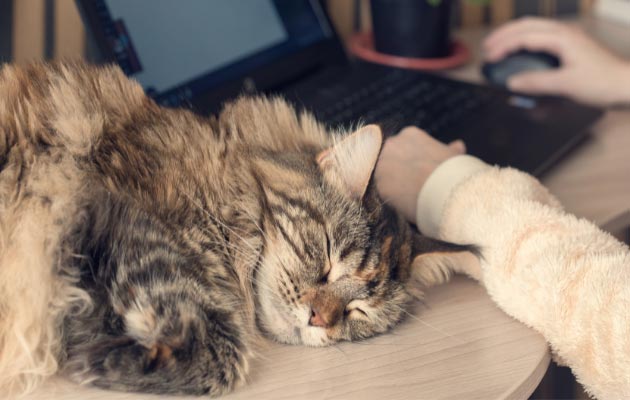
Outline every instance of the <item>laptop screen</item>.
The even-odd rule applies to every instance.
[[[331,37],[333,34],[317,0],[189,0],[183,1],[161,0],[97,0],[96,9],[101,28],[111,52],[123,70],[142,84],[148,94],[164,105],[177,105],[221,83],[243,75],[274,60]]]

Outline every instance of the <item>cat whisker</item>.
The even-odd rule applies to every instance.
[[[234,254],[242,256],[247,259],[248,258],[254,258],[256,255],[249,254],[239,247],[232,243],[215,240],[209,240],[208,243],[217,245],[234,251]],[[200,227],[204,232],[211,236],[214,234],[206,229],[208,228]],[[230,256],[230,253],[225,255]]]
[[[260,226],[256,221],[254,216],[249,213],[249,210],[244,210],[244,211],[246,214],[250,219],[250,220],[258,230],[263,236],[266,239],[264,240],[269,240],[269,238],[266,233]]]
[[[258,256],[255,254],[250,254],[245,252],[244,250],[232,243],[221,241],[215,239],[208,242],[209,243],[218,245],[233,251],[232,255],[228,252],[225,256],[231,257],[234,255],[243,257],[244,260],[254,260]],[[199,227],[211,237],[214,237],[213,233],[209,231],[204,227]]]
[[[259,250],[255,248],[244,238],[231,228],[213,216],[199,204],[188,194],[183,191],[181,192],[197,207],[202,211],[216,223],[219,224],[231,232],[245,244],[252,249],[257,254]],[[220,242],[215,240],[211,243],[227,247],[233,250],[237,254],[244,256],[246,259],[250,257],[252,258],[256,257],[255,255],[246,253],[240,248],[232,243],[226,242]],[[257,280],[254,279],[250,276],[245,277],[252,283],[254,283],[258,286],[266,288],[277,300],[282,301],[281,297],[270,287]],[[215,236],[204,227],[199,227],[209,235]],[[254,222],[252,217],[252,221],[260,231],[264,234],[263,230]],[[273,253],[277,261],[283,265],[280,259]]]
[[[226,242],[213,241],[213,243],[233,250],[236,255],[242,255],[245,259],[254,258],[259,251],[233,229],[222,222],[212,215],[193,199],[189,194],[183,191],[182,192],[191,202],[214,222],[218,224],[234,234],[238,238],[246,245],[251,248],[254,253],[255,254],[246,254],[242,249],[232,243]],[[255,283],[268,289],[270,293],[275,293],[275,291],[268,287],[263,285],[261,281],[254,281],[251,277],[247,277],[251,283]],[[208,231],[204,226],[200,228],[212,237],[216,236],[213,233]]]
[[[233,229],[228,226],[210,213],[206,210],[191,196],[185,191],[181,191],[197,208],[203,212],[213,221],[232,233],[255,252],[256,250],[245,238],[240,235]]]

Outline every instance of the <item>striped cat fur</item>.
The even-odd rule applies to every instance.
[[[115,390],[219,395],[244,382],[257,347],[267,338],[286,343],[321,347],[342,340],[359,340],[388,330],[404,317],[406,307],[427,286],[446,280],[451,263],[470,248],[432,240],[416,233],[402,217],[380,201],[371,177],[383,141],[379,127],[373,125],[362,127],[350,134],[329,132],[308,113],[298,113],[280,98],[241,98],[227,105],[218,118],[204,118],[186,110],[161,108],[117,68],[63,63],[22,67],[6,65],[0,70],[0,392],[14,395],[29,391],[58,370],[81,382]]]

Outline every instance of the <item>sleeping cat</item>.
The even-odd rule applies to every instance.
[[[114,67],[93,67],[80,64],[36,65],[25,67],[3,66],[0,78],[0,391],[13,393],[26,391],[59,369],[78,381],[116,390],[219,395],[232,389],[246,378],[257,343],[263,336],[283,343],[323,346],[343,340],[360,340],[388,330],[403,318],[407,306],[427,286],[447,279],[454,256],[474,248],[429,239],[412,230],[404,219],[379,199],[371,177],[382,145],[382,134],[376,125],[365,126],[348,135],[332,135],[308,113],[298,114],[280,98],[241,98],[227,105],[218,118],[204,118],[188,111],[162,108],[145,96],[141,87]]]

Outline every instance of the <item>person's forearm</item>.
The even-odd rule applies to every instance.
[[[630,351],[630,257],[627,247],[601,231],[594,225],[564,212],[557,201],[532,177],[515,170],[488,168],[459,183],[446,201],[438,218],[438,237],[452,242],[477,244],[481,250],[481,281],[494,301],[506,312],[540,332],[548,341],[560,360],[569,365],[578,378],[592,393],[601,398],[630,397],[630,363],[627,356]]]

